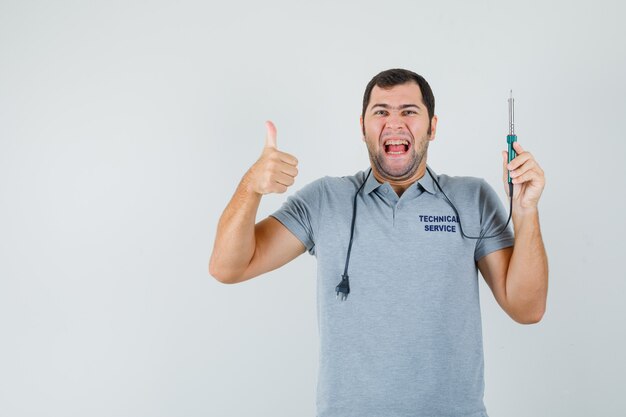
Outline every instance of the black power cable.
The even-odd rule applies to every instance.
[[[357,198],[367,181],[372,171],[371,167],[370,170],[363,182],[355,194],[353,204],[353,212],[350,237],[344,271],[341,281],[336,288],[337,298],[339,298],[341,293],[341,301],[346,300],[350,291],[348,270],[349,262],[353,240],[357,209]],[[497,237],[505,231],[511,219],[512,215],[513,184],[509,181],[509,191],[510,205],[509,216],[505,225],[498,233],[490,236],[484,236],[486,232],[486,229],[477,237],[465,235],[461,223],[461,219],[457,209],[445,193],[435,177],[428,167],[425,168],[443,195],[446,201],[451,207],[456,215],[459,223],[459,228],[463,237],[470,239],[478,239],[477,246],[482,239],[493,238]]]

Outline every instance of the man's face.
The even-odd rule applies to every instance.
[[[423,102],[421,91],[417,83],[410,82],[385,89],[375,86],[372,90],[369,103],[361,123],[372,166],[378,177],[393,182],[409,180],[414,176],[424,174],[417,171],[420,165],[424,163],[429,141],[434,140],[437,119],[434,115],[431,122],[431,132],[429,133],[429,117],[426,107]]]

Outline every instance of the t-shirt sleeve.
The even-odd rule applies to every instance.
[[[279,209],[270,215],[280,222],[303,243],[310,254],[315,256],[315,245],[316,233],[319,224],[323,186],[323,179],[319,179],[307,185],[292,195],[288,197]]]
[[[510,223],[504,231],[500,234],[508,218],[508,212],[503,205],[493,188],[485,181],[481,179],[480,194],[480,209],[481,235],[487,236],[498,235],[492,238],[484,238],[479,241],[475,249],[475,261],[494,251],[515,245],[512,227]]]

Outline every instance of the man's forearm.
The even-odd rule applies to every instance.
[[[539,321],[545,312],[548,286],[548,262],[540,230],[538,212],[536,209],[522,214],[513,213],[513,218],[515,234],[515,243],[508,270],[506,284],[507,299],[513,311],[522,321],[531,323]]]
[[[276,128],[272,122],[266,121],[267,133],[264,148],[260,158],[253,164],[243,177],[230,201],[219,220],[214,247],[209,264],[209,273],[222,282],[231,282],[248,268],[255,254],[256,246],[255,226],[257,212],[262,195],[273,193],[284,193],[293,183],[298,172],[297,167],[298,162],[295,157],[287,153],[279,151],[276,144]]]
[[[209,265],[209,273],[216,278],[224,282],[244,271],[249,264],[254,254],[255,248],[255,224],[257,211],[261,200],[261,195],[253,191],[249,185],[248,178],[244,176],[219,220],[214,246]]]

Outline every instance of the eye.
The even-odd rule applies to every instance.
[[[406,115],[416,115],[417,113],[416,111],[412,110],[405,110],[404,113]]]
[[[385,115],[387,114],[386,110],[376,110],[374,113],[374,115]]]

